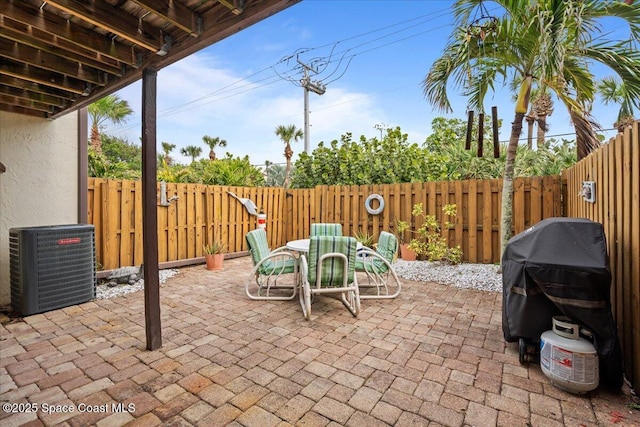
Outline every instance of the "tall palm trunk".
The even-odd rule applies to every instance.
[[[538,128],[537,129],[537,133],[536,146],[539,147],[543,146],[545,142],[546,135],[547,129],[546,119],[546,115],[540,115],[537,119]]]
[[[283,186],[285,189],[289,187],[290,175],[291,164],[291,160],[293,153],[293,151],[289,143],[286,144],[285,151],[286,166],[285,171],[285,178]]]
[[[533,150],[533,124],[534,124],[536,120],[531,111],[525,118],[527,123],[527,142],[529,150]]]
[[[101,140],[99,132],[98,125],[95,123],[93,123],[91,129],[91,134],[90,139],[91,145],[97,154],[102,152],[101,147]]]
[[[525,113],[516,113],[512,125],[512,129],[507,151],[503,178],[501,212],[501,253],[503,252],[509,240],[512,236],[513,206],[513,186],[514,170],[518,141],[522,132]]]
[[[500,229],[501,249],[502,254],[512,234],[513,204],[513,184],[514,170],[518,141],[522,132],[523,122],[528,109],[532,80],[532,76],[526,76],[521,85],[515,110],[515,117],[512,125],[512,129],[507,151],[503,178]]]

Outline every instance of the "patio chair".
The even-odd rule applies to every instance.
[[[365,274],[367,278],[367,282],[359,282],[361,292],[360,299],[389,299],[397,297],[401,290],[401,284],[393,267],[393,263],[398,250],[398,240],[396,236],[388,232],[381,231],[375,251],[369,248],[365,247],[358,251],[355,263],[356,272]]]
[[[355,318],[360,313],[360,302],[358,285],[355,273],[355,260],[357,247],[355,238],[343,236],[311,236],[310,241],[309,254],[300,256],[300,277],[301,281],[299,299],[304,316],[307,320],[311,320],[311,306],[312,298],[317,294],[340,293],[340,299]]]
[[[254,266],[245,285],[246,296],[254,300],[292,300],[296,296],[298,284],[298,258],[281,246],[273,251],[269,249],[265,229],[256,229],[247,233],[245,237]]]
[[[311,225],[310,236],[342,236],[342,225],[338,223],[312,223]]]

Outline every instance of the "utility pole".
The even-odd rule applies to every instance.
[[[317,75],[317,71],[302,62],[297,58],[297,62],[303,67],[303,77],[301,80],[301,84],[304,90],[304,144],[306,153],[310,155],[310,149],[309,134],[310,130],[309,117],[309,91],[313,92],[319,95],[326,93],[326,87],[322,82],[316,81],[311,81],[309,77],[309,70]]]

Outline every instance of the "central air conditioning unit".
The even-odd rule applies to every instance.
[[[86,302],[95,298],[96,290],[95,245],[95,231],[93,225],[56,225],[50,226],[15,228],[9,229],[11,306],[16,311],[24,315],[31,315]]]

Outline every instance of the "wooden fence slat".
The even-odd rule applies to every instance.
[[[122,181],[121,202],[120,218],[121,230],[120,234],[119,265],[133,265],[133,253],[132,230],[134,224],[132,224],[132,210],[131,205],[136,202],[132,194],[133,181]]]
[[[527,228],[539,222],[543,217],[542,207],[543,201],[543,188],[542,184],[543,178],[541,177],[532,177],[530,181],[530,190],[529,194],[530,206],[529,212],[530,214],[530,221],[524,226]]]
[[[493,223],[492,218],[495,214],[492,210],[492,194],[491,181],[486,179],[483,183],[483,195],[482,200],[483,200],[482,233],[482,263],[490,263],[494,261],[492,238],[493,233],[492,231]]]
[[[478,260],[478,250],[477,233],[478,209],[477,198],[478,200],[477,183],[476,179],[469,181],[468,196],[468,217],[467,222],[468,226],[467,241],[468,243],[466,251],[466,258],[472,263],[476,263]]]
[[[466,213],[463,209],[463,181],[454,181],[454,191],[455,203],[457,207],[457,214],[455,218],[451,218],[448,220],[454,224],[454,241],[452,246],[459,246],[462,248],[464,244],[463,242],[464,222],[466,216],[465,213]]]

